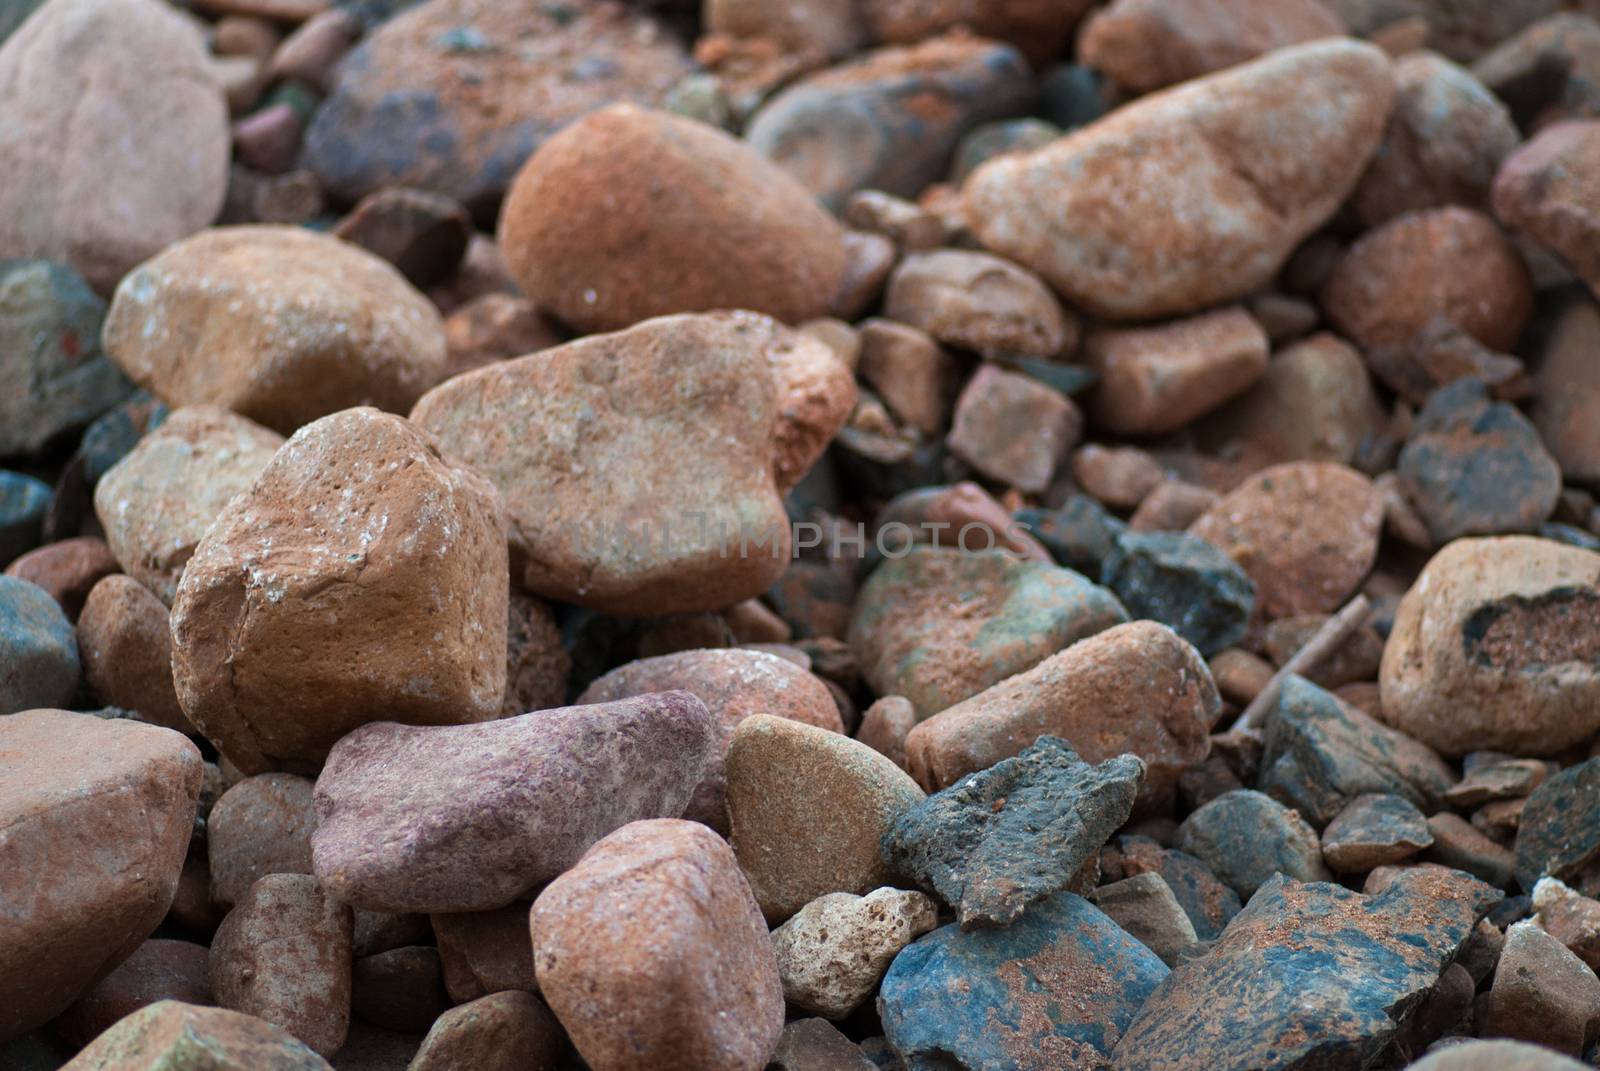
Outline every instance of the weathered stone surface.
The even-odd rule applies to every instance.
[[[1499,892],[1463,875],[1423,870],[1404,871],[1385,891],[1368,897],[1330,884],[1305,884],[1279,877],[1262,888],[1208,953],[1177,968],[1146,1003],[1114,1052],[1116,1066],[1131,1071],[1187,1068],[1198,1050],[1219,1067],[1289,1068],[1299,1066],[1359,1067],[1375,1061],[1392,1041],[1397,1025],[1393,1010],[1410,1006],[1430,989]]]
[[[1399,605],[1383,658],[1380,680],[1384,721],[1450,757],[1485,748],[1529,756],[1554,754],[1593,735],[1600,726],[1600,670],[1594,665],[1600,646],[1594,608],[1600,605],[1600,554],[1547,540],[1513,537],[1456,540],[1434,555]]]
[[[1262,793],[1250,790],[1234,790],[1214,799],[1192,813],[1177,829],[1176,847],[1198,858],[1246,901],[1277,873],[1304,881],[1330,881],[1332,876],[1323,862],[1316,833],[1300,815]]]
[[[433,914],[430,919],[441,961],[446,988],[452,1000],[462,1004],[490,993],[511,990],[537,992],[528,925],[529,903],[519,900],[499,909],[475,912]]]
[[[154,930],[172,902],[193,824],[201,781],[201,759],[197,748],[176,732],[127,720],[109,720],[57,710],[31,710],[0,718],[0,779],[7,785],[0,802],[0,945],[0,1038],[10,1039],[43,1024],[70,1005],[87,987],[126,959]]]
[[[316,819],[313,803],[313,781],[293,775],[274,773],[247,778],[230,787],[215,803],[207,820],[207,843],[212,900],[226,909],[241,900],[258,879],[272,873],[303,874],[312,873],[311,836]]]
[[[796,1019],[786,1025],[777,1046],[767,1064],[767,1071],[874,1071],[878,1066],[856,1045],[825,1020],[819,1018]]]
[[[501,708],[502,716],[508,717],[560,705],[566,697],[572,658],[562,645],[561,632],[551,608],[536,597],[514,590],[510,593],[508,605],[506,687]]]
[[[1103,1066],[1140,1007],[1168,974],[1165,964],[1084,899],[1066,892],[1041,902],[1009,927],[966,931],[948,924],[907,947],[892,963],[879,996],[879,1011],[890,1046],[913,1066],[935,1066],[940,1058],[972,1071],[1046,1070],[1082,1071]]]
[[[332,96],[318,109],[306,133],[305,161],[331,193],[350,203],[385,185],[411,186],[448,195],[487,220],[520,166],[552,134],[589,112],[618,100],[655,105],[690,68],[681,44],[648,17],[620,5],[585,0],[556,9],[532,0],[436,0],[414,6],[386,23],[343,60]]]
[[[571,869],[547,886],[535,903],[531,923],[540,989],[580,1054],[595,1071],[613,1071],[639,1065],[670,1071],[762,1066],[776,1044],[784,1023],[783,988],[762,916],[728,846],[700,823],[659,820],[630,823],[599,842]]]
[[[922,893],[883,887],[862,896],[846,893],[830,893],[813,900],[771,933],[786,1001],[799,1008],[834,1020],[846,1017],[876,991],[886,969],[902,948],[939,925],[937,903]]]
[[[176,1000],[203,1006],[213,1003],[207,970],[208,947],[187,941],[151,938],[143,942],[128,958],[90,988],[56,1020],[55,1031],[76,1048],[85,1046],[125,1017],[161,1000]]]
[[[1221,703],[1202,657],[1171,630],[1155,622],[1139,621],[1115,627],[1072,646],[919,724],[906,739],[910,772],[926,789],[937,790],[1020,752],[1044,735],[1058,736],[1090,763],[1130,753],[1145,761],[1146,777],[1142,798],[1152,801],[1169,798],[1180,770],[1204,760],[1209,744],[1207,734]]]
[[[78,621],[77,637],[85,681],[98,699],[106,705],[139,712],[144,721],[181,731],[193,729],[179,706],[172,679],[168,612],[160,600],[132,578],[121,574],[104,577],[92,588]]]
[[[1377,49],[1348,40],[1295,46],[1119,109],[1110,116],[1031,154],[998,158],[975,171],[963,188],[967,215],[982,244],[1039,272],[1069,301],[1100,317],[1138,319],[1193,312],[1245,295],[1268,281],[1298,244],[1328,218],[1351,190],[1380,141],[1394,90],[1387,61]]]
[[[921,718],[927,718],[1033,666],[1075,642],[1126,620],[1126,613],[1112,594],[1069,570],[1021,559],[1004,551],[962,552],[959,548],[919,546],[877,567],[857,597],[848,637],[868,682],[879,695],[897,694],[910,699]],[[976,534],[969,545],[981,547]]]
[[[1514,872],[1514,855],[1505,846],[1491,839],[1462,817],[1449,811],[1442,811],[1427,818],[1427,825],[1434,842],[1424,855],[1429,862],[1472,874],[1499,888],[1509,888]]]
[[[620,826],[640,819],[679,816],[716,752],[718,729],[703,704],[690,694],[672,692],[609,703],[549,710],[477,725],[414,727],[385,722],[368,724],[339,740],[316,784],[317,825],[312,840],[314,873],[342,901],[368,910],[434,912],[481,911],[502,906],[572,866],[590,845]]]
[[[1149,948],[1170,967],[1178,963],[1183,952],[1198,940],[1192,922],[1165,879],[1155,872],[1144,872],[1097,888],[1091,895],[1092,901],[1123,929]]]
[[[1130,814],[1143,776],[1143,762],[1126,754],[1094,766],[1084,762],[1059,738],[1044,735],[1019,754],[959,781],[904,813],[883,837],[882,854],[893,871],[937,892],[954,909],[963,928],[1010,925],[1033,903],[1063,890]]]
[[[0,172],[7,176],[7,210],[0,224],[0,259],[39,257],[70,264],[98,291],[106,294],[137,263],[210,223],[223,205],[229,154],[226,105],[199,31],[165,4],[138,0],[71,0],[49,5],[7,39],[0,51],[0,96],[12,103],[0,135]],[[107,180],[115,182],[115,196],[104,193]]]
[[[1076,348],[1079,330],[1076,320],[1069,319],[1054,296],[1037,276],[1009,261],[979,251],[940,249],[907,254],[896,266],[885,293],[884,316],[920,329],[946,345],[973,351],[986,358],[1013,357],[1051,358]]]
[[[748,309],[792,324],[826,314],[843,278],[846,261],[842,229],[796,182],[751,147],[703,123],[647,109],[618,104],[578,121],[543,145],[516,177],[501,217],[500,238],[512,275],[539,306],[581,332],[615,331],[652,317],[725,308]]]
[[[1529,796],[1514,844],[1516,878],[1524,889],[1532,890],[1538,879],[1547,875],[1563,879],[1575,876],[1600,854],[1600,758],[1594,758],[1566,769],[1548,778]]]
[[[1433,838],[1423,814],[1408,800],[1401,796],[1380,794],[1366,794],[1355,798],[1329,822],[1322,835],[1321,848],[1324,860],[1338,873],[1364,873],[1378,866],[1400,862],[1431,846]]]
[[[203,1007],[174,1000],[164,1000],[129,1015],[92,1042],[66,1065],[63,1071],[164,1071],[202,1067],[209,1071],[331,1071],[329,1064],[310,1048],[286,1032],[255,1017],[224,1009]]]
[[[988,479],[1034,495],[1044,491],[1061,461],[1082,435],[1083,419],[1075,404],[1066,396],[1029,376],[985,363],[967,383],[956,403],[952,427],[945,441],[952,454],[966,462]]]
[[[458,1071],[469,1068],[479,1071],[555,1071],[564,1048],[564,1034],[551,1012],[532,994],[516,991],[505,991],[485,996],[446,1011],[433,1024],[407,1071]]]
[[[1596,239],[1600,234],[1600,216],[1595,213],[1594,168],[1600,157],[1600,121],[1553,123],[1512,153],[1505,161],[1493,185],[1493,207],[1502,223],[1526,234],[1561,257],[1593,291],[1600,286],[1600,256],[1596,256]]]
[[[1204,539],[1182,532],[1129,532],[1121,534],[1103,568],[1103,579],[1136,619],[1152,619],[1167,625],[1208,657],[1242,638],[1254,606],[1255,584],[1237,563]]]
[[[128,274],[118,286],[102,332],[106,351],[130,378],[171,405],[215,404],[229,408],[284,434],[341,409],[369,405],[397,413],[406,409],[442,375],[447,350],[441,321],[433,305],[386,262],[350,244],[299,227],[260,225],[211,228],[169,247]]]
[[[1520,921],[1509,927],[1489,995],[1487,1032],[1497,1036],[1518,1039],[1540,1044],[1574,1057],[1582,1057],[1600,1032],[1600,978],[1572,952],[1531,921]]]
[[[61,707],[70,703],[77,690],[80,673],[80,656],[73,626],[55,600],[37,585],[14,577],[0,575],[0,715],[44,707]]]
[[[170,607],[184,568],[208,528],[232,498],[249,489],[284,441],[282,436],[220,406],[200,405],[178,408],[105,473],[95,486],[95,509],[113,554],[124,571],[150,590]]]

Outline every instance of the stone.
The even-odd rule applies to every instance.
[[[363,28],[360,17],[349,9],[329,8],[314,15],[286,34],[270,54],[267,73],[275,81],[294,80],[307,84],[326,98],[334,87],[333,73],[337,62],[361,36]]]
[[[1557,462],[1566,481],[1600,487],[1600,429],[1590,417],[1600,403],[1600,370],[1595,369],[1591,356],[1600,334],[1600,307],[1589,301],[1572,301],[1555,316],[1535,374],[1536,393],[1530,415],[1542,443]]]
[[[860,371],[862,380],[875,391],[896,417],[928,436],[935,436],[947,423],[961,372],[953,357],[927,333],[917,328],[891,320],[874,318],[862,323],[860,331]]]
[[[875,992],[891,961],[907,944],[938,926],[937,903],[922,893],[882,887],[861,896],[843,892],[826,894],[813,900],[771,933],[786,1002],[797,1008],[837,1021],[848,1016]]]
[[[1338,691],[1347,685],[1374,683],[1379,672],[1384,642],[1370,620],[1358,623],[1343,642],[1326,654],[1315,668],[1307,667],[1304,677],[1320,687]],[[1332,615],[1312,614],[1275,620],[1261,631],[1260,642],[1274,665],[1280,667],[1289,663],[1332,619]],[[1355,702],[1355,706],[1365,710],[1365,703]]]
[[[1127,1029],[1113,1056],[1118,1069],[1150,1071],[1188,1067],[1197,1051],[1220,1067],[1368,1066],[1393,1045],[1399,1025],[1393,1009],[1410,1007],[1433,987],[1482,914],[1498,899],[1499,893],[1464,875],[1411,869],[1379,894],[1365,896],[1332,884],[1306,883],[1275,877],[1260,890],[1209,951],[1180,965],[1156,990]]]
[[[1591,737],[1600,726],[1600,674],[1595,667],[1600,635],[1593,626],[1593,607],[1600,604],[1600,554],[1547,540],[1513,536],[1453,541],[1433,556],[1399,604],[1383,657],[1380,679],[1383,720],[1451,758],[1484,748],[1525,756],[1551,755]]]
[[[266,875],[249,887],[218,929],[211,946],[209,976],[219,1006],[253,1015],[292,1034],[324,1057],[331,1057],[344,1044],[351,1014],[351,911],[308,875],[279,873]]]
[[[516,991],[505,991],[484,996],[446,1011],[436,1019],[406,1071],[455,1071],[469,1067],[481,1071],[556,1071],[564,1046],[564,1036],[552,1013],[533,994]]]
[[[528,922],[530,904],[516,900],[505,907],[488,911],[435,914],[430,919],[440,957],[446,989],[452,1000],[460,1004],[497,992],[513,990],[537,992]]]
[[[891,239],[900,251],[908,253],[931,249],[944,245],[948,236],[944,219],[933,211],[918,204],[877,190],[856,191],[844,204],[843,219],[846,224],[861,231],[879,233]]]
[[[858,740],[884,755],[903,769],[907,766],[905,739],[917,722],[915,708],[904,696],[891,695],[875,700],[863,714],[861,723],[855,735]]]
[[[447,724],[498,717],[505,681],[508,574],[502,510],[494,489],[479,475],[440,457],[433,438],[401,418],[362,407],[338,413],[307,426],[284,444],[248,490],[231,500],[206,533],[184,570],[172,612],[173,676],[185,714],[242,772],[257,773],[284,766],[313,771],[341,735],[376,717],[414,724]],[[359,675],[349,672],[353,657],[362,664]]]
[[[43,521],[51,505],[51,486],[26,474],[0,469],[0,563],[8,564],[16,558],[37,546],[41,539]]]
[[[1600,758],[1593,758],[1548,777],[1529,797],[1514,844],[1516,877],[1522,888],[1532,890],[1538,879],[1547,876],[1563,879],[1574,878],[1600,854]]]
[[[823,1018],[797,1019],[786,1025],[777,1046],[767,1064],[768,1071],[874,1071],[878,1066],[857,1046]]]
[[[959,781],[902,814],[883,836],[882,854],[893,871],[937,892],[953,908],[963,929],[1011,925],[1032,904],[1063,890],[1131,813],[1144,772],[1142,761],[1127,754],[1096,765],[1085,763],[1059,738],[1044,735],[1020,753]]]
[[[842,734],[844,727],[834,700],[820,679],[780,657],[766,652],[730,648],[687,651],[630,662],[598,678],[576,699],[578,704],[601,703],[674,690],[688,691],[702,701],[715,721],[719,743],[717,760],[695,790],[683,817],[702,822],[723,833],[728,829],[724,759],[735,728],[748,717],[758,713],[782,717]]]
[[[424,944],[430,939],[432,931],[427,917],[419,914],[398,914],[358,910],[353,911],[352,953],[357,959],[398,948]]]
[[[874,750],[837,732],[759,713],[743,720],[733,733],[727,756],[727,797],[733,849],[756,900],[769,923],[778,925],[820,895],[836,892],[865,893],[889,882],[891,875],[878,847],[884,835],[902,815],[922,801],[925,795],[902,769]]]
[[[1152,327],[1105,327],[1089,332],[1084,343],[1085,362],[1100,378],[1086,398],[1086,409],[1094,426],[1124,436],[1156,436],[1175,431],[1249,388],[1268,368],[1269,341],[1258,323],[1243,308],[1231,307]]]
[[[436,309],[389,264],[353,245],[297,226],[263,225],[211,228],[170,246],[126,275],[107,314],[103,335],[105,350],[130,378],[171,405],[219,404],[284,434],[345,408],[368,405],[396,412],[407,410],[442,375],[447,348]]]
[[[500,361],[522,356],[558,345],[565,339],[557,326],[526,298],[504,293],[486,293],[467,301],[445,318],[443,325],[447,343],[446,371],[439,381]]]
[[[1344,874],[1367,872],[1378,866],[1401,862],[1430,847],[1434,841],[1422,812],[1401,795],[1367,794],[1355,798],[1329,822],[1322,835],[1321,848],[1323,857],[1333,871]]]
[[[342,60],[332,96],[318,109],[306,133],[304,160],[335,198],[351,203],[384,186],[408,186],[442,194],[462,203],[480,220],[492,220],[495,208],[523,162],[555,133],[590,112],[619,100],[655,106],[691,67],[682,45],[653,19],[626,7],[586,0],[553,9],[535,0],[429,0],[385,22]]]
[[[862,43],[865,28],[852,0],[802,0],[773,5],[759,0],[711,0],[703,6],[702,19],[706,33],[733,37],[766,39],[796,51],[812,52],[827,58],[841,57],[855,51]]]
[[[1471,808],[1490,802],[1526,797],[1552,772],[1546,762],[1530,759],[1507,759],[1491,758],[1476,764],[1468,761],[1462,778],[1444,794],[1445,801],[1454,807]]]
[[[52,4],[6,39],[0,51],[0,96],[13,103],[0,136],[0,172],[8,176],[8,209],[0,226],[0,259],[42,258],[71,265],[98,293],[109,293],[133,266],[210,223],[223,206],[230,148],[226,103],[197,26],[166,5],[145,0],[72,0]],[[107,176],[116,176],[116,197],[101,196]]]
[[[506,687],[500,715],[508,717],[561,705],[566,695],[572,659],[562,644],[561,632],[550,607],[532,596],[514,590],[510,592],[508,606]]]
[[[1116,923],[1157,955],[1168,967],[1177,966],[1184,951],[1198,941],[1193,924],[1166,881],[1157,872],[1146,872],[1098,887],[1091,895],[1092,901]]]
[[[661,317],[615,334],[594,336],[459,376],[428,393],[411,414],[416,423],[439,437],[444,452],[488,476],[505,499],[518,585],[536,594],[614,614],[655,616],[725,607],[762,593],[781,576],[791,554],[789,527],[779,494],[801,476],[851,410],[853,385],[849,372],[817,342],[753,312]]]
[[[1181,480],[1167,480],[1153,488],[1128,520],[1128,528],[1135,532],[1154,531],[1180,532],[1185,530],[1218,500],[1219,496],[1215,491]]]
[[[426,287],[449,277],[460,266],[474,227],[466,211],[458,202],[440,194],[398,186],[380,188],[362,199],[331,231],[334,236],[360,247],[390,263],[414,286]]]
[[[978,36],[1008,42],[1023,52],[1030,62],[1037,65],[1057,57],[1072,31],[1090,5],[1086,0],[1069,0],[1041,4],[1031,0],[1007,0],[975,6],[956,0],[940,0],[931,4],[922,0],[866,0],[862,11],[875,39],[907,45],[958,27],[966,27]]]
[[[70,619],[76,621],[93,587],[102,579],[118,571],[116,562],[104,541],[94,537],[77,537],[47,544],[19,557],[6,567],[4,575],[32,583],[44,590],[60,605]]]
[[[1283,47],[1346,33],[1343,21],[1317,0],[1215,0],[1173,8],[1156,0],[1117,0],[1088,19],[1081,32],[1077,53],[1080,61],[1104,74],[1115,86],[1131,95],[1142,94],[1222,70]]]
[[[121,1019],[64,1066],[63,1071],[166,1071],[171,1068],[204,1066],[209,1071],[330,1071],[330,1065],[306,1045],[284,1031],[253,1016],[219,1008],[202,1007],[174,1000],[162,1000]]]
[[[8,950],[0,966],[0,1037],[8,1040],[46,1023],[130,956],[156,928],[172,903],[193,825],[201,780],[201,757],[194,745],[173,731],[128,720],[102,720],[90,715],[38,708],[0,718],[0,777],[6,785],[0,808],[0,946]]]
[[[179,704],[172,679],[168,611],[158,598],[131,577],[119,574],[102,578],[91,591],[78,620],[77,639],[85,682],[103,704],[138,712],[145,721],[183,732],[193,730]]]
[[[1338,610],[1370,570],[1376,558],[1383,513],[1381,496],[1367,477],[1343,465],[1327,462],[1291,462],[1262,470],[1239,484],[1192,524],[1188,531],[1231,555],[1255,584],[1258,610],[1267,619]]]
[[[1147,775],[1140,796],[1147,804],[1170,798],[1179,772],[1204,760],[1209,746],[1207,734],[1221,705],[1203,658],[1174,632],[1155,622],[1138,621],[1111,628],[1072,646],[917,725],[906,742],[910,773],[928,790],[937,791],[1024,750],[1042,735],[1059,736],[1087,762],[1098,763],[1128,752],[1144,761]]]
[[[428,946],[406,946],[357,958],[352,965],[351,1009],[353,1014],[368,1023],[385,1029],[408,1034],[426,1033],[437,1019],[452,1007],[444,985],[439,951]]]
[[[1016,50],[998,42],[949,33],[906,47],[879,48],[847,62],[799,79],[766,101],[745,126],[745,141],[795,178],[830,210],[838,210],[857,190],[872,189],[914,199],[924,188],[942,177],[961,137],[982,123],[1023,113],[1032,95],[1028,67]],[[917,108],[906,107],[906,100],[926,102]]]
[[[1300,815],[1260,792],[1246,789],[1227,792],[1194,811],[1178,828],[1176,846],[1204,863],[1246,902],[1277,873],[1302,881],[1329,881],[1332,876],[1322,860],[1317,834]]]
[[[1116,848],[1126,879],[1143,874],[1158,874],[1166,884],[1189,919],[1199,941],[1211,941],[1218,937],[1241,908],[1240,898],[1200,860],[1181,851],[1163,847],[1145,837],[1124,836],[1117,838]],[[1109,848],[1102,855],[1102,860],[1110,852]]]
[[[830,314],[845,320],[855,320],[867,314],[879,301],[888,277],[898,258],[898,253],[892,240],[880,234],[846,229],[843,239],[846,261],[844,273],[829,310]]]
[[[80,673],[80,657],[74,629],[60,606],[47,592],[28,581],[9,576],[0,576],[0,716],[32,709],[67,706],[77,691]]]
[[[1418,1071],[1577,1071],[1586,1066],[1539,1045],[1503,1040],[1464,1040],[1431,1052],[1411,1066]]]
[[[608,1071],[640,1065],[670,1071],[724,1067],[761,1067],[776,1045],[784,1023],[782,985],[765,923],[732,853],[722,839],[700,824],[665,819],[630,823],[599,842],[573,867],[546,887],[534,904],[531,923],[538,979],[542,993],[584,1060],[596,1071]]]
[[[1536,882],[1532,891],[1532,902],[1535,912],[1532,921],[1570,950],[1592,970],[1600,959],[1600,901],[1580,894],[1557,879],[1545,877]]]
[[[973,466],[983,477],[1028,493],[1041,493],[1049,484],[1058,465],[1082,435],[1083,417],[1068,397],[1029,377],[985,363],[968,382],[957,401],[952,428],[945,441],[952,454]]]
[[[1425,854],[1429,861],[1472,874],[1499,888],[1508,888],[1513,875],[1514,857],[1510,850],[1486,836],[1464,818],[1450,812],[1442,812],[1428,817],[1427,826],[1434,843]]]
[[[1510,925],[1489,994],[1488,1034],[1536,1043],[1577,1058],[1583,1056],[1600,1031],[1600,978],[1572,952],[1529,920]]]
[[[1561,490],[1562,474],[1557,462],[1546,450],[1534,425],[1510,403],[1491,401],[1483,383],[1465,378],[1434,393],[1420,412],[1396,464],[1401,491],[1426,524],[1430,535],[1439,545],[1461,537],[1529,532],[1552,514]]]
[[[1455,779],[1451,768],[1429,747],[1381,722],[1297,674],[1285,679],[1276,704],[1268,718],[1260,764],[1259,787],[1277,800],[1298,810],[1317,825],[1325,825],[1358,797],[1376,793],[1396,795],[1431,814]]]
[[[272,773],[245,778],[232,786],[216,802],[207,821],[207,844],[212,900],[226,909],[241,901],[257,879],[276,873],[307,875],[312,872],[311,836],[315,821],[312,780],[288,774]]]
[[[669,692],[610,703],[548,710],[474,725],[417,727],[385,722],[369,723],[339,740],[318,778],[315,793],[317,823],[312,838],[313,870],[324,886],[342,901],[367,910],[432,913],[488,910],[501,907],[572,866],[600,838],[630,821],[680,815],[717,751],[717,728],[702,702],[685,692]]]
[[[1235,561],[1204,539],[1181,532],[1129,532],[1120,535],[1110,556],[1105,561],[1102,578],[1135,619],[1151,619],[1169,626],[1207,657],[1238,641],[1244,635],[1255,602],[1255,585]]]
[[[0,373],[12,387],[0,400],[0,456],[37,452],[68,430],[87,424],[125,398],[133,389],[124,376],[101,352],[99,337],[106,306],[71,266],[46,260],[6,258],[17,255],[4,249],[8,240],[0,233]],[[29,547],[10,549],[0,543],[0,561],[8,561]],[[0,135],[0,160],[8,153]],[[18,223],[12,219],[0,228]],[[5,56],[0,52],[0,70]]]
[[[1047,359],[1076,350],[1080,328],[1036,275],[1009,261],[985,253],[954,249],[934,249],[906,254],[891,274],[884,300],[884,316],[919,329],[944,344],[976,353],[985,358],[1024,357]]]
[[[1247,706],[1267,686],[1275,672],[1274,664],[1240,647],[1230,647],[1213,655],[1207,662],[1222,699],[1241,707]]]
[[[1600,260],[1592,250],[1600,221],[1591,207],[1595,202],[1588,176],[1600,151],[1600,122],[1590,120],[1553,123],[1528,140],[1505,160],[1493,184],[1492,203],[1498,220],[1555,253],[1594,291],[1600,284]]]
[[[177,409],[110,468],[95,486],[95,508],[113,555],[123,570],[170,606],[184,568],[208,528],[234,496],[249,489],[285,440],[277,433],[216,405],[196,405]]]
[[[1009,927],[964,931],[954,924],[941,927],[906,948],[890,966],[879,996],[879,1012],[889,1044],[911,1067],[935,1066],[938,1059],[974,1071],[1006,1071],[1013,1068],[1088,1069],[1103,1066],[1140,1007],[1168,974],[1165,964],[1090,903],[1071,893],[1060,893],[1040,903]]]
[[[206,946],[187,941],[152,938],[143,942],[128,958],[90,988],[56,1020],[55,1031],[76,1048],[86,1046],[121,1019],[159,1001],[174,1000],[202,1006],[213,1003],[207,972],[208,952]]]
[[[1102,503],[1115,510],[1132,510],[1167,478],[1160,464],[1152,455],[1134,446],[1108,447],[1090,443],[1073,451],[1071,463],[1072,476],[1084,491]]]
[[[1269,281],[1297,246],[1329,218],[1355,185],[1381,139],[1394,91],[1387,60],[1376,47],[1340,40],[1294,46],[1132,104],[1031,154],[995,158],[968,177],[962,194],[971,227],[983,246],[1041,274],[1069,303],[1101,318],[1139,320],[1196,312],[1247,295]]]

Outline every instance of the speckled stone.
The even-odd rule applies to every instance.
[[[862,896],[846,893],[830,893],[813,900],[771,933],[786,1001],[796,1007],[835,1020],[845,1018],[875,992],[889,964],[904,946],[939,925],[937,903],[923,893],[883,887]]]
[[[1593,758],[1548,777],[1528,798],[1514,844],[1516,878],[1524,889],[1531,890],[1538,879],[1547,875],[1563,879],[1573,877],[1600,855],[1600,758]]]
[[[1199,858],[1246,901],[1275,875],[1280,873],[1302,881],[1328,881],[1332,876],[1322,860],[1317,834],[1300,815],[1265,795],[1252,790],[1236,790],[1215,798],[1188,816],[1177,830],[1176,847]]]
[[[331,1071],[330,1065],[309,1047],[286,1032],[255,1017],[219,1008],[202,1007],[173,1000],[164,1000],[140,1010],[119,1021],[71,1060],[61,1071],[176,1071],[202,1067],[209,1071]]]
[[[1152,619],[1167,625],[1208,657],[1238,641],[1243,636],[1254,606],[1255,584],[1236,562],[1206,540],[1183,532],[1128,532],[1121,534],[1104,565],[1102,578],[1135,619]]]
[[[1540,1044],[1573,1057],[1582,1057],[1600,1032],[1600,978],[1572,952],[1531,921],[1521,921],[1509,926],[1490,990],[1486,1033]]]
[[[63,707],[69,704],[77,690],[80,672],[79,652],[74,628],[57,602],[46,591],[27,581],[0,575],[0,715],[31,709]]]
[[[1378,866],[1400,862],[1431,846],[1433,838],[1423,814],[1408,800],[1396,795],[1369,794],[1356,797],[1329,822],[1322,835],[1321,848],[1324,859],[1334,871],[1342,874],[1364,873]]]

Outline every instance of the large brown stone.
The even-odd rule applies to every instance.
[[[232,500],[203,539],[184,572],[172,616],[174,678],[185,714],[241,770],[254,774],[281,764],[314,769],[337,738],[376,717],[427,725],[497,718],[505,682],[508,575],[502,511],[495,490],[479,476],[440,457],[432,439],[407,421],[372,409],[354,409],[323,418],[293,436],[247,492]]]

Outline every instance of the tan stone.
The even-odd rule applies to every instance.
[[[105,577],[92,589],[78,623],[78,647],[86,681],[98,699],[106,705],[138,711],[145,721],[180,731],[193,730],[178,702],[171,673],[171,642],[167,609],[157,598],[132,578],[121,574]]]
[[[884,304],[885,317],[919,328],[941,342],[991,358],[1005,356],[1048,358],[1076,350],[1080,328],[1037,276],[1014,263],[989,254],[965,250],[941,249],[905,255],[890,277]]]

